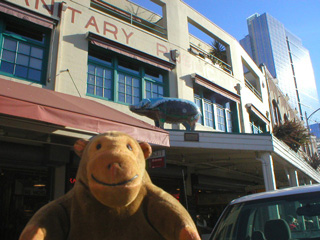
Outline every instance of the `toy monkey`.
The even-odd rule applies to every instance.
[[[59,199],[55,200],[41,208],[30,220],[23,231],[19,240],[61,240],[65,239],[72,240],[113,240],[130,239],[155,240],[159,239],[186,240],[200,240],[195,224],[186,210],[175,198],[161,189],[153,185],[145,169],[145,161],[151,154],[152,150],[149,144],[144,142],[139,143],[127,134],[113,131],[95,136],[90,141],[79,139],[74,146],[74,150],[81,158],[76,178],[77,180],[73,189]]]

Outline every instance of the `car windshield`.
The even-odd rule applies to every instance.
[[[320,228],[319,224],[320,210],[320,193],[307,193],[302,194],[286,196],[246,202],[244,202],[228,206],[224,212],[211,235],[210,240],[274,240],[301,239],[305,240],[310,239],[315,239],[320,240]]]

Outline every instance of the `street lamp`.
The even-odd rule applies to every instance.
[[[311,148],[312,154],[313,156],[314,152],[312,143],[311,138],[310,130],[308,121],[313,114],[320,110],[320,108],[319,108],[313,112],[308,116],[310,117],[307,117],[307,114],[305,110],[305,113],[306,121],[309,135]]]

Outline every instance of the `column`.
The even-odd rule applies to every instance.
[[[297,171],[294,169],[289,169],[289,182],[291,187],[298,186],[299,186],[299,182],[298,175]]]
[[[65,179],[66,169],[66,165],[62,165],[62,166],[55,167],[54,180],[54,190],[53,194],[55,200],[56,199],[61,196],[65,194]]]
[[[271,154],[267,152],[260,154],[260,158],[256,158],[262,162],[262,166],[264,181],[266,191],[269,191],[277,189],[276,186],[276,180],[275,178],[273,160]]]

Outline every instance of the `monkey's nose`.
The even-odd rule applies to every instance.
[[[108,171],[109,170],[116,168],[121,168],[121,164],[117,162],[112,163],[108,164],[107,169],[108,167]]]

